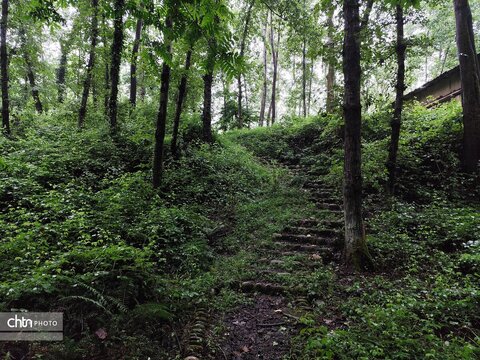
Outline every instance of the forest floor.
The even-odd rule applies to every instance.
[[[214,345],[222,350],[210,358],[219,359],[280,359],[289,354],[292,348],[292,339],[299,334],[307,315],[312,309],[310,305],[311,298],[306,288],[294,279],[305,279],[326,264],[338,262],[339,256],[339,245],[342,235],[342,208],[338,190],[327,186],[320,181],[318,176],[308,168],[298,165],[286,164],[287,167],[294,176],[303,178],[302,188],[319,211],[319,218],[309,218],[295,222],[284,228],[282,232],[274,235],[272,243],[258,242],[259,246],[253,250],[257,259],[253,266],[253,277],[238,284],[238,291],[247,294],[247,302],[226,313],[218,322],[221,330],[220,341],[213,339]],[[332,325],[333,321],[326,320]]]

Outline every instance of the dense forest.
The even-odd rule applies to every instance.
[[[449,360],[480,359],[480,53],[480,1],[462,0],[1,0],[0,47],[1,115],[0,158],[0,359],[105,360],[122,359],[199,360],[428,359]],[[30,327],[17,318],[37,316],[62,316],[60,328]]]

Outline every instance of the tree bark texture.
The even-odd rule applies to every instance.
[[[240,56],[243,57],[245,52],[246,41],[248,33],[252,10],[253,6],[254,6],[255,0],[251,0],[247,10],[243,32],[240,47]],[[242,88],[242,81],[241,74],[237,75],[238,97],[238,107],[237,111],[238,125],[239,128],[242,128],[244,124],[242,104],[243,99]]]
[[[157,189],[160,187],[163,175],[164,147],[164,142],[166,130],[168,99],[170,80],[170,67],[165,60],[162,66],[161,80],[160,101],[156,124],[153,171],[153,188]],[[171,29],[172,27],[172,23],[171,19],[167,18],[166,23],[166,28]],[[171,45],[169,42],[167,51],[171,54]]]
[[[120,69],[124,35],[123,28],[124,0],[115,0],[114,7],[114,32],[111,53],[110,80],[110,91],[108,107],[108,116],[110,121],[110,125],[112,133],[116,133],[117,125],[118,99],[118,92]]]
[[[475,34],[473,33],[472,16],[468,0],[454,0],[454,5],[456,21],[456,39],[460,68],[462,91],[463,121],[464,128],[463,147],[463,165],[466,172],[473,172],[477,170],[480,159],[480,67],[475,46]]]
[[[88,61],[86,71],[81,102],[79,113],[78,124],[78,128],[83,128],[86,114],[88,98],[91,85],[92,81],[93,70],[95,62],[95,54],[97,42],[98,32],[98,0],[92,0],[92,11],[93,9],[91,24],[91,41]]]
[[[11,132],[10,125],[9,90],[8,62],[7,46],[6,42],[7,36],[9,2],[8,0],[2,0],[2,16],[0,26],[0,65],[1,79],[2,101],[2,121],[3,131],[9,136]]]
[[[393,195],[395,186],[398,148],[402,117],[403,102],[405,87],[405,59],[406,47],[404,39],[404,18],[402,6],[398,5],[396,7],[396,17],[397,39],[396,49],[397,61],[396,99],[395,101],[393,117],[391,121],[391,138],[387,163],[388,179],[388,192]]]
[[[360,55],[360,25],[358,0],[344,0],[344,12],[345,30],[343,50],[344,94],[344,111],[345,129],[344,152],[344,201],[345,223],[345,233],[344,262],[347,267],[357,270],[365,269],[371,265],[371,259],[366,244],[362,216],[362,185],[361,162],[361,111],[360,92],[361,78]]]
[[[26,66],[27,77],[30,85],[32,97],[33,98],[36,110],[39,114],[43,112],[43,106],[40,97],[33,68],[33,64],[29,54],[27,44],[26,33],[24,29],[21,29],[20,32],[21,43],[23,54],[24,59]]]
[[[178,159],[178,136],[180,120],[187,88],[187,80],[188,74],[191,64],[192,50],[188,50],[186,56],[184,71],[181,78],[178,91],[178,95],[176,105],[176,110],[173,124],[173,128],[171,146],[171,151],[173,158]]]
[[[141,35],[143,24],[143,20],[138,18],[136,25],[135,38],[132,51],[132,55],[130,69],[130,102],[133,108],[136,106],[137,94],[137,66],[139,49],[140,45]]]

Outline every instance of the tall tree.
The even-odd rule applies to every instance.
[[[209,143],[213,142],[212,127],[211,125],[212,121],[212,95],[213,75],[215,63],[216,52],[215,47],[215,41],[212,37],[209,41],[209,48],[207,57],[206,70],[205,74],[203,76],[204,87],[203,106],[202,121],[203,125],[202,132],[202,136],[204,141]]]
[[[159,188],[161,184],[163,173],[164,147],[164,143],[166,128],[168,100],[170,81],[170,67],[168,60],[164,60],[162,67],[161,77],[160,100],[156,124],[153,169],[153,188]],[[167,17],[165,24],[166,29],[169,30],[172,28],[172,20]],[[169,56],[171,52],[171,42],[169,38],[167,41],[167,56]]]
[[[130,102],[133,108],[136,106],[137,92],[137,67],[138,55],[140,44],[141,35],[143,24],[143,18],[138,18],[136,25],[135,37],[132,51],[132,55],[130,69]]]
[[[272,85],[271,100],[269,112],[271,111],[271,118],[270,122],[273,126],[276,120],[276,98],[277,88],[278,66],[279,47],[280,39],[280,30],[277,30],[277,40],[275,45],[275,33],[273,23],[273,13],[271,13],[270,24],[271,28],[270,35],[270,42],[272,57],[273,72],[272,79]]]
[[[83,90],[80,108],[79,112],[78,125],[79,129],[83,127],[86,114],[87,105],[90,88],[91,87],[92,77],[95,60],[95,54],[97,42],[98,32],[98,0],[92,0],[92,11],[91,28],[90,33],[91,41],[89,53],[89,57],[86,70],[86,74],[84,82]]]
[[[247,10],[245,18],[245,22],[242,35],[240,46],[240,56],[243,57],[245,52],[246,41],[248,33],[251,16],[253,7],[255,3],[255,0],[250,0]],[[237,112],[238,122],[238,128],[242,128],[244,124],[242,104],[243,96],[242,92],[242,88],[241,73],[239,73],[237,77],[238,95],[238,108]]]
[[[306,13],[307,9],[305,0],[303,0],[303,26],[302,33],[303,31],[302,38],[302,97],[303,117],[305,118],[307,115],[307,97],[306,93],[307,89],[307,58],[306,60],[307,54],[307,44],[306,21]]]
[[[1,64],[0,68],[1,72],[1,79],[2,101],[2,122],[3,128],[5,133],[9,135],[11,132],[10,127],[9,94],[9,84],[8,69],[7,38],[8,15],[9,5],[9,0],[2,0],[2,16],[0,26],[0,60]]]
[[[64,41],[60,41],[60,60],[59,65],[57,69],[57,78],[56,80],[58,96],[57,97],[59,103],[64,103],[65,89],[66,78],[67,64],[67,46]]]
[[[360,29],[359,6],[358,0],[343,0],[344,23],[343,69],[344,75],[344,112],[345,128],[344,151],[344,201],[345,223],[345,234],[344,261],[347,267],[360,270],[371,266],[372,262],[366,243],[362,214],[362,185],[361,162],[361,107],[360,90],[361,82],[360,49]]]
[[[334,53],[335,49],[333,35],[334,37],[334,26],[333,19],[334,7],[330,6],[327,13],[327,21],[328,43],[327,41],[328,52],[327,61],[328,67],[326,81],[327,79],[326,90],[326,109],[327,113],[331,113],[334,109],[335,95],[334,91],[335,83],[335,57]]]
[[[108,115],[108,108],[110,92],[110,67],[109,65],[110,61],[109,57],[110,51],[108,50],[107,29],[106,19],[104,15],[102,17],[102,28],[103,30],[101,36],[103,47],[104,67],[105,65],[104,74],[104,107],[105,115],[109,116]]]
[[[27,41],[26,31],[23,27],[20,30],[20,37],[22,52],[26,67],[26,72],[28,80],[30,85],[32,97],[33,98],[36,110],[39,114],[43,112],[43,107],[42,103],[40,99],[39,91],[37,85],[32,60],[29,51]]]
[[[190,48],[187,52],[186,57],[184,71],[181,78],[179,86],[177,99],[176,106],[176,110],[174,118],[171,145],[171,153],[174,158],[178,158],[178,144],[177,146],[179,127],[183,104],[187,88],[187,78],[191,63],[192,50]]]
[[[470,6],[468,0],[453,0],[454,6],[456,22],[456,39],[460,68],[462,91],[463,121],[464,129],[463,147],[464,147],[463,161],[464,169],[468,172],[473,172],[478,169],[478,165],[480,160],[480,67],[475,46],[475,35],[473,31],[472,16]]]
[[[267,64],[267,29],[268,15],[267,15],[263,29],[262,35],[263,45],[263,79],[262,86],[261,101],[260,108],[259,125],[264,127],[265,119],[266,100],[267,94],[267,73],[268,69]]]
[[[404,21],[403,8],[401,4],[396,5],[396,33],[397,38],[396,43],[397,68],[396,91],[396,97],[393,117],[391,121],[391,127],[392,131],[387,164],[388,176],[388,190],[390,194],[394,194],[396,171],[397,157],[402,116],[403,101],[405,88],[405,59],[406,45],[404,39]]]
[[[118,90],[120,75],[121,56],[123,47],[123,39],[124,35],[123,30],[123,19],[125,0],[115,0],[114,5],[114,28],[113,41],[111,51],[110,82],[110,91],[108,107],[108,115],[112,132],[116,132],[117,124],[118,98]]]

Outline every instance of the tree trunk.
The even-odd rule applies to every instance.
[[[244,56],[246,39],[248,34],[249,25],[253,6],[254,6],[255,0],[251,0],[248,8],[246,14],[245,23],[242,36],[240,47],[240,56],[242,57]],[[243,123],[242,100],[242,87],[241,74],[239,74],[237,78],[238,94],[238,107],[237,111],[238,123],[238,127],[241,128],[243,127]]]
[[[267,25],[265,22],[265,25],[263,29],[263,37],[262,35],[263,41],[263,69],[264,67],[263,76],[263,83],[262,88],[261,101],[259,121],[259,125],[262,127],[264,126],[265,118],[266,99],[267,93],[267,43],[266,45],[267,39]]]
[[[335,65],[334,56],[335,58],[334,49],[334,41],[333,37],[334,33],[333,14],[333,8],[329,11],[327,20],[328,34],[328,45],[329,51],[328,58],[327,83],[327,87],[326,91],[327,95],[326,102],[326,109],[327,113],[333,113],[335,106],[335,95],[334,91],[335,83]]]
[[[92,9],[93,11],[91,23],[91,41],[90,48],[89,57],[86,70],[86,74],[84,82],[81,104],[79,112],[78,125],[79,129],[83,127],[86,114],[88,98],[92,80],[93,69],[95,61],[95,55],[98,33],[98,0],[92,0]]]
[[[153,166],[153,188],[156,189],[160,187],[162,179],[163,173],[164,147],[164,143],[166,128],[168,102],[168,98],[170,79],[170,67],[165,60],[162,66],[161,81],[160,98],[159,109],[157,117],[155,137],[154,159]],[[172,29],[172,23],[171,19],[167,18],[165,27],[168,29]],[[171,44],[169,42],[167,50],[171,54]]]
[[[270,39],[272,52],[273,74],[272,84],[271,107],[271,124],[273,125],[276,120],[276,87],[277,83],[278,61],[278,48],[280,33],[278,30],[277,37],[277,48],[275,45],[274,33],[273,20],[273,14],[271,14],[271,26]]]
[[[360,32],[359,5],[358,0],[344,0],[344,9],[345,33],[343,55],[344,89],[344,107],[345,129],[344,152],[344,201],[345,223],[345,235],[344,262],[347,267],[359,270],[370,267],[372,263],[366,244],[362,216],[362,186],[361,163],[361,111],[360,90],[361,78],[360,55]]]
[[[309,115],[311,110],[312,91],[313,80],[314,74],[314,59],[311,60],[310,69],[310,73],[309,82],[308,89],[309,87],[308,94],[307,113],[307,115]]]
[[[364,11],[362,20],[360,26],[360,30],[362,31],[368,26],[369,20],[373,6],[374,2],[374,0],[368,0]]]
[[[105,16],[102,16],[102,29],[103,27],[102,36],[102,40],[104,51],[103,50],[105,64],[104,77],[104,111],[106,116],[108,116],[108,107],[110,91],[110,78],[109,57],[109,53],[107,45],[107,36],[106,32],[107,26]]]
[[[393,117],[391,121],[391,129],[392,127],[391,139],[387,164],[388,176],[388,190],[391,195],[394,194],[396,175],[396,171],[397,157],[402,116],[403,100],[405,88],[405,61],[406,45],[404,39],[404,22],[403,9],[401,5],[396,5],[396,12],[397,43],[396,46],[398,70],[397,68],[396,98]]]
[[[204,99],[202,119],[203,123],[203,140],[209,143],[213,142],[213,139],[211,127],[212,115],[211,111],[212,101],[212,92],[213,76],[213,72],[209,72],[203,76],[204,86]]]
[[[456,21],[456,40],[459,57],[462,92],[463,120],[464,129],[463,146],[463,166],[466,172],[475,172],[478,168],[480,157],[480,66],[475,47],[475,36],[473,31],[472,16],[468,0],[454,0],[454,5]]]
[[[9,94],[9,90],[8,63],[7,45],[6,41],[7,35],[8,18],[8,14],[9,0],[2,0],[2,15],[0,27],[0,61],[1,79],[2,101],[2,123],[5,134],[10,135],[11,131],[10,129]]]
[[[306,40],[305,36],[303,40],[302,57],[302,99],[303,113],[303,117],[306,118],[307,114],[307,99],[306,90],[307,84],[307,80],[306,53]]]
[[[62,41],[60,45],[61,51],[61,55],[58,69],[57,70],[57,82],[58,100],[59,104],[64,102],[65,88],[66,73],[67,65],[67,47]]]
[[[108,107],[108,114],[112,133],[115,133],[117,128],[118,95],[119,78],[121,61],[121,56],[123,45],[123,24],[124,0],[115,0],[114,7],[114,12],[115,16],[114,21],[114,31],[111,55],[110,80],[111,81],[110,92]]]
[[[182,75],[179,87],[177,100],[176,105],[176,110],[174,119],[171,146],[171,151],[173,158],[178,159],[178,148],[177,143],[179,127],[181,114],[184,100],[187,88],[187,78],[191,63],[192,50],[189,50],[186,55],[185,65],[184,72]]]
[[[136,26],[135,38],[133,46],[131,63],[130,70],[130,102],[133,108],[136,106],[137,90],[137,66],[138,54],[140,45],[140,41],[143,23],[143,19],[138,19]]]
[[[39,114],[43,112],[43,106],[41,102],[39,92],[37,86],[32,62],[30,56],[28,52],[26,36],[25,30],[21,28],[20,32],[21,44],[24,58],[26,66],[27,76],[30,85],[32,96],[33,97],[36,110]]]
[[[248,84],[244,73],[243,76],[243,81],[245,85],[245,108],[248,115],[249,112],[249,105],[248,88]],[[250,123],[248,123],[248,128],[250,128]]]

